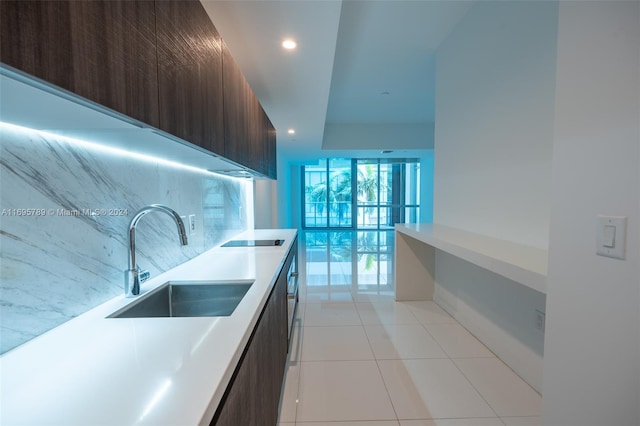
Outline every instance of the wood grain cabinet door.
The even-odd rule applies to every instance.
[[[225,44],[223,42],[223,80],[225,157],[235,162],[243,165],[268,177],[275,179],[276,149],[275,130],[257,98]]]
[[[158,72],[160,113],[160,129],[217,154],[224,155],[222,79],[222,40],[199,0],[157,0],[156,4],[157,26]]]
[[[263,167],[265,172],[264,173],[266,176],[272,179],[277,179],[276,136],[276,131],[265,111],[261,109],[262,120],[260,148],[262,151],[262,156],[264,163]]]
[[[232,56],[227,46],[223,43],[223,89],[224,111],[224,124],[225,156],[231,160],[251,168],[255,170],[255,165],[252,161],[249,149],[251,133],[252,107],[250,100],[253,94],[249,85]]]
[[[22,71],[222,156],[271,178],[276,178],[275,131],[254,93],[226,47],[199,0],[110,0],[72,1],[2,0],[0,4],[0,62]]]
[[[13,1],[1,0],[0,5],[0,61],[6,64],[128,116],[153,126],[158,127],[158,104],[155,26],[155,10],[153,1],[125,1],[113,0],[73,1]]]
[[[249,146],[248,149],[252,157],[252,162],[257,170],[267,177],[274,179],[276,178],[276,135],[275,130],[270,120],[258,100],[254,95],[254,99],[250,99],[252,119],[250,126]]]
[[[277,422],[279,402],[285,371],[288,343],[287,320],[287,273],[297,249],[295,240],[291,250],[246,348],[214,417],[210,424],[217,426],[275,426]]]
[[[220,426],[256,426],[277,425],[278,407],[286,362],[287,346],[286,323],[286,278],[282,283],[279,281],[272,293],[237,369],[211,425]]]

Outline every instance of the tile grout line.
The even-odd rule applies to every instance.
[[[374,304],[378,302],[387,303],[386,296],[373,300],[371,298],[361,299],[358,297],[370,296],[366,292],[361,294],[357,292],[358,288],[353,285],[353,277],[351,277],[352,283],[348,291],[351,300],[318,300],[314,297],[313,301],[306,300],[309,295],[306,281],[304,284],[304,298],[301,303],[305,308],[301,319],[302,321],[298,329],[300,335],[299,340],[300,349],[296,362],[299,373],[297,379],[295,397],[296,404],[294,412],[294,419],[292,423],[287,422],[284,424],[297,425],[302,423],[297,417],[302,378],[302,365],[310,363],[339,362],[354,362],[369,361],[372,359],[353,359],[345,360],[341,359],[329,360],[303,360],[303,354],[302,349],[304,342],[305,334],[305,327],[359,327],[364,331],[366,340],[373,357],[376,367],[384,386],[386,394],[394,412],[395,420],[388,420],[396,425],[400,426],[401,422],[390,394],[389,389],[382,373],[379,361],[396,361],[434,359],[447,359],[455,365],[455,369],[460,372],[466,381],[480,398],[490,409],[494,415],[494,419],[501,424],[506,425],[506,420],[499,416],[494,408],[471,381],[458,365],[456,359],[491,359],[496,358],[500,360],[491,350],[487,348],[492,356],[488,357],[467,356],[455,357],[451,356],[445,349],[442,343],[432,334],[428,328],[429,325],[450,324],[456,324],[464,329],[475,338],[478,339],[453,317],[451,322],[434,322],[422,322],[415,311],[422,312],[416,307],[405,306],[410,313],[410,317],[416,320],[422,330],[426,331],[427,335],[431,337],[444,356],[435,358],[431,357],[427,358],[420,357],[402,358],[398,353],[398,358],[378,359],[374,351],[371,338],[367,331],[367,326],[378,326],[382,327],[404,325],[404,324],[387,323],[381,319],[379,324],[365,324],[363,317],[364,314],[358,309],[359,303],[368,304]],[[350,303],[355,308],[360,324],[345,325],[341,324],[332,324],[306,325],[307,314],[306,309],[310,305],[327,304],[346,304]],[[540,416],[504,416],[508,417],[534,418]],[[342,422],[333,420],[325,422],[328,424],[339,424]],[[318,292],[317,294],[311,292],[311,296],[323,297],[322,293]],[[401,303],[395,301],[392,296],[390,296],[395,306]],[[355,422],[362,422],[365,420],[351,420]],[[372,421],[382,421],[382,419],[369,420]],[[432,313],[429,309],[426,314]],[[427,319],[432,317],[428,314]],[[486,347],[481,341],[480,343]],[[341,356],[337,358],[345,358]],[[310,386],[314,386],[311,382]]]
[[[436,344],[442,351],[447,357],[448,359],[452,359],[451,358],[449,354],[438,340],[431,333],[426,326],[417,316],[410,307],[407,306],[407,308],[411,314],[417,320],[420,325],[433,340]],[[396,303],[399,303],[397,302],[393,301]]]
[[[368,343],[373,355],[375,364],[381,379],[387,395],[389,401],[394,412],[396,422],[399,426],[400,422],[397,411],[392,399],[388,388],[381,370],[379,364],[372,346],[371,341],[365,327],[363,324],[363,329]],[[360,314],[356,306],[356,310],[362,322],[362,317],[361,319]]]
[[[495,415],[495,417],[499,418],[502,423],[504,423],[498,414],[495,409],[489,402],[476,387],[473,383],[462,370],[455,361],[452,357],[451,361],[454,365],[455,367],[463,376],[472,387],[475,391],[482,399],[487,405]],[[468,359],[470,358],[465,358]],[[477,358],[472,358],[475,359]],[[492,358],[487,358],[490,359]]]
[[[467,382],[471,385],[474,390],[487,405],[494,414],[496,418],[498,418],[501,423],[504,423],[494,408],[484,397],[481,393],[471,381],[464,373],[459,367],[455,361],[456,358],[452,357],[445,349],[435,336],[429,331],[426,325],[417,318],[412,309],[409,308],[409,310],[416,318],[421,325],[437,344],[447,356],[447,358],[463,376]],[[453,317],[450,317],[455,321],[456,325],[460,323]],[[465,357],[473,359],[480,357]],[[483,346],[487,346],[483,344]]]
[[[413,310],[407,307],[409,311],[427,333],[434,341],[446,356],[446,358],[427,358],[430,359],[448,359],[463,376],[465,379],[471,386],[474,390],[487,405],[494,414],[494,417],[499,419],[500,423],[505,423],[498,415],[498,414],[493,407],[484,397],[468,377],[464,374],[455,361],[456,358],[454,358],[449,354],[438,340],[431,334],[426,326],[417,316],[413,311]],[[381,376],[383,376],[378,363],[378,359],[376,357],[376,363],[380,372]],[[465,357],[474,359],[479,357]],[[426,359],[424,358],[414,358],[417,359]],[[456,319],[452,317],[457,323],[458,323]],[[399,360],[405,360],[403,357]],[[394,303],[398,303],[398,302],[394,300]],[[385,384],[385,390],[386,388],[386,382]],[[395,412],[395,405],[394,410]],[[392,404],[393,407],[393,401]],[[397,418],[397,412],[396,415]]]

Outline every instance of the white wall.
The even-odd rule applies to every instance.
[[[446,310],[454,315],[458,321],[486,345],[536,390],[541,391],[543,387],[543,368],[544,334],[533,327],[535,310],[545,311],[545,295],[541,293],[448,254],[438,250],[435,257],[436,266],[435,273],[434,300]]]
[[[435,201],[434,222],[504,239],[546,248],[548,243],[548,233],[555,76],[557,5],[553,2],[482,2],[475,5],[437,52],[437,65],[434,197]]]
[[[289,187],[289,192],[286,198],[287,201],[283,208],[287,210],[287,214],[291,221],[290,223],[290,227],[295,228],[301,228],[302,224],[302,212],[301,205],[302,201],[301,196],[301,164],[293,163],[288,165],[290,180]]]
[[[276,210],[275,215],[277,219],[276,224],[276,228],[291,228],[293,227],[291,210],[286,207],[291,204],[291,168],[288,159],[279,153],[277,157],[277,170],[276,193]]]
[[[557,2],[491,2],[477,2],[437,52],[434,200],[434,222],[528,245],[546,248],[548,239],[556,57]],[[544,295],[453,257],[436,253],[434,300],[446,309],[537,390],[542,389],[542,372],[543,336],[534,329],[535,309],[544,311]]]
[[[402,150],[406,149],[419,150],[433,149],[434,140],[434,123],[429,123],[381,124],[327,123],[325,127],[322,146],[326,150],[354,150],[364,149],[369,150],[373,149],[384,150]]]
[[[639,295],[639,209],[640,77],[640,2],[564,2],[560,4],[559,20],[556,109],[553,159],[552,200],[544,372],[544,424],[550,426],[639,425],[640,421],[638,407],[640,402]],[[628,216],[627,259],[623,261],[595,256],[595,217],[600,214]]]
[[[256,179],[253,183],[253,189],[254,201],[253,205],[254,209],[254,225],[255,229],[266,229],[277,228],[277,181],[266,179]]]

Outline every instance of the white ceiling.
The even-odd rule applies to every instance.
[[[327,121],[331,123],[417,123],[434,122],[435,50],[469,7],[467,3],[460,2],[422,1],[349,1],[343,3],[334,62]],[[389,95],[380,95],[387,91]]]
[[[366,133],[359,139],[354,129],[365,129],[368,124],[385,127],[386,134],[393,134],[394,130],[433,128],[434,113],[436,49],[470,8],[472,1],[444,0],[357,0],[307,0],[283,1],[267,0],[239,1],[201,0],[211,18],[278,131],[278,152],[292,161],[330,156],[380,156],[380,140],[367,146]],[[392,140],[383,148],[396,150],[395,156],[413,156],[416,149],[431,147],[434,138],[415,136],[413,143]],[[339,136],[343,128],[348,128],[348,136],[325,142],[325,146],[340,147],[339,151],[322,150],[326,124],[331,128],[330,134]],[[287,36],[297,40],[298,48],[292,52],[282,50],[280,43]],[[296,128],[296,135],[287,134],[288,128]]]

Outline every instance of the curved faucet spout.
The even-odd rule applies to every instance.
[[[187,245],[188,241],[184,224],[178,213],[169,207],[159,204],[153,204],[143,208],[135,214],[130,223],[129,228],[129,245],[128,249],[129,267],[125,272],[125,294],[128,298],[139,294],[140,290],[140,270],[136,263],[135,235],[137,225],[141,218],[153,211],[163,212],[173,218],[177,226],[181,245]]]

